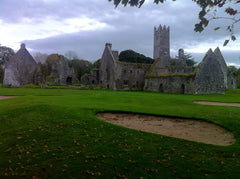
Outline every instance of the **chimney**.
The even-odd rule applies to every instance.
[[[25,44],[23,43],[21,43],[21,49],[25,49]]]

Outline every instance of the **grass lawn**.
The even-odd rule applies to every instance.
[[[184,95],[141,92],[98,90],[50,89],[16,88],[0,88],[0,95],[17,95],[21,97],[0,100],[0,176],[15,176],[47,178],[141,178],[202,178],[207,176],[213,178],[240,178],[240,107],[208,106],[194,104],[193,101],[201,101],[240,102],[240,90],[230,90],[224,95]],[[230,146],[217,146],[188,141],[134,130],[107,123],[95,117],[95,114],[104,111],[122,111],[136,113],[183,117],[188,118],[200,119],[213,122],[233,132],[237,142]]]

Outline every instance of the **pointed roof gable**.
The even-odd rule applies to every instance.
[[[31,55],[28,51],[25,46],[25,44],[21,44],[21,47],[15,55],[10,58],[6,66],[4,77],[3,86],[7,86],[6,87],[10,86],[15,87],[19,87],[26,84],[31,84],[33,83],[34,73],[38,66],[37,64]]]
[[[223,68],[227,68],[227,66],[223,56],[222,55],[221,51],[220,50],[218,46],[214,51],[215,55],[217,56],[217,60],[218,60]]]
[[[227,73],[228,69],[225,61],[223,56],[222,55],[221,51],[220,50],[218,46],[214,51],[215,56],[216,54],[217,59],[221,66],[222,72],[223,70],[224,78],[224,82],[225,88],[228,88],[227,81]]]
[[[26,64],[32,65],[36,66],[34,65],[38,65],[37,64],[34,59],[31,55],[26,48],[26,46],[23,42],[21,45],[21,47],[14,56],[13,55],[14,60],[19,60]]]
[[[220,62],[218,61],[217,56],[212,50],[213,49],[209,49],[204,58],[197,69],[195,80],[194,82],[195,86],[195,93],[198,94],[204,94],[217,93],[221,93],[223,94],[225,89],[224,86],[224,76],[223,72],[221,68]]]

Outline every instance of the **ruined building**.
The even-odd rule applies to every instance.
[[[121,62],[118,59],[118,52],[112,50],[112,44],[108,43],[107,42],[102,56],[101,63],[98,73],[94,76],[90,76],[92,81],[98,81],[101,85],[114,90],[140,90],[170,93],[197,94],[224,93],[225,89],[234,88],[236,87],[236,81],[232,76],[228,76],[227,66],[219,48],[215,48],[214,52],[210,49],[206,54],[201,63],[196,67],[191,67],[187,66],[184,57],[184,49],[179,49],[178,59],[170,59],[170,44],[169,27],[163,26],[160,25],[158,28],[154,27],[154,45],[153,56],[156,61],[152,64],[145,64]]]
[[[34,78],[37,71],[38,70],[39,72],[39,68],[37,64],[33,58],[30,54],[25,47],[25,44],[21,44],[21,48],[20,49],[16,54],[12,56],[6,64],[4,75],[3,84],[4,87],[20,87],[27,84],[33,84],[35,80]]]
[[[41,69],[45,80],[47,84],[51,85],[52,84],[67,85],[78,82],[78,81],[75,74],[74,69],[69,67],[68,62],[68,61],[64,56],[56,54],[52,54],[48,56],[45,62],[41,65]]]
[[[112,51],[112,45],[109,43],[107,43],[104,50],[102,57],[100,66],[99,71],[99,83],[103,85],[108,88],[116,90],[124,89],[127,90],[143,90],[144,84],[144,78],[151,65],[147,64],[131,63],[123,62],[118,60],[118,52],[116,51]]]
[[[44,64],[40,65],[36,63],[34,59],[28,51],[25,46],[25,44],[21,44],[20,50],[14,55],[10,57],[5,66],[3,85],[5,87],[21,87],[30,84],[39,85],[43,87],[49,84],[58,84],[62,85],[71,84],[77,82],[76,76],[73,69],[68,66],[68,62],[62,55],[54,54],[48,56]]]

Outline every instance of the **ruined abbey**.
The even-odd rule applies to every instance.
[[[76,82],[76,76],[72,68],[69,67],[68,62],[62,55],[54,54],[48,56],[44,64],[37,64],[33,57],[31,55],[26,48],[25,44],[21,44],[21,48],[18,50],[16,54],[12,53],[9,57],[9,58],[6,62],[4,73],[3,83],[3,87],[20,87],[31,84],[38,85],[42,87],[46,87],[49,83],[54,84],[65,85],[73,83],[71,82]]]
[[[236,88],[236,79],[231,74],[229,75],[227,70],[227,66],[219,48],[217,48],[213,51],[210,49],[197,67],[190,67],[186,65],[186,62],[183,57],[184,53],[184,49],[179,49],[178,59],[170,59],[170,46],[169,27],[163,26],[160,25],[158,28],[154,27],[154,45],[153,56],[155,60],[154,64],[126,63],[118,60],[118,52],[112,50],[112,44],[106,43],[103,53],[99,70],[93,71],[91,75],[85,76],[82,81],[89,84],[94,83],[100,84],[112,90],[139,90],[159,92],[170,93],[193,94],[197,94],[224,93],[226,89]]]
[[[172,59],[170,56],[170,31],[169,27],[159,25],[159,27],[154,27],[154,43],[153,52],[154,64],[134,63],[119,61],[118,51],[112,51],[112,43],[106,43],[102,56],[99,69],[92,70],[91,74],[85,75],[81,78],[81,83],[86,84],[92,84],[99,85],[114,90],[131,90],[150,91],[167,93],[198,94],[224,93],[226,89],[232,89],[236,88],[236,80],[235,76],[228,72],[227,66],[219,48],[217,48],[213,51],[210,49],[206,54],[202,61],[195,67],[187,65],[184,56],[184,49],[179,49],[178,59]],[[44,64],[41,65],[36,63],[25,47],[25,44],[22,44],[20,49],[16,54],[12,53],[6,53],[6,48],[2,49],[1,58],[6,59],[4,55],[5,54],[9,55],[5,68],[3,83],[3,87],[20,87],[29,84],[35,84],[40,85],[43,87],[49,84],[54,84],[67,85],[77,82],[76,75],[73,69],[69,67],[67,59],[62,55],[54,54],[48,56]]]

